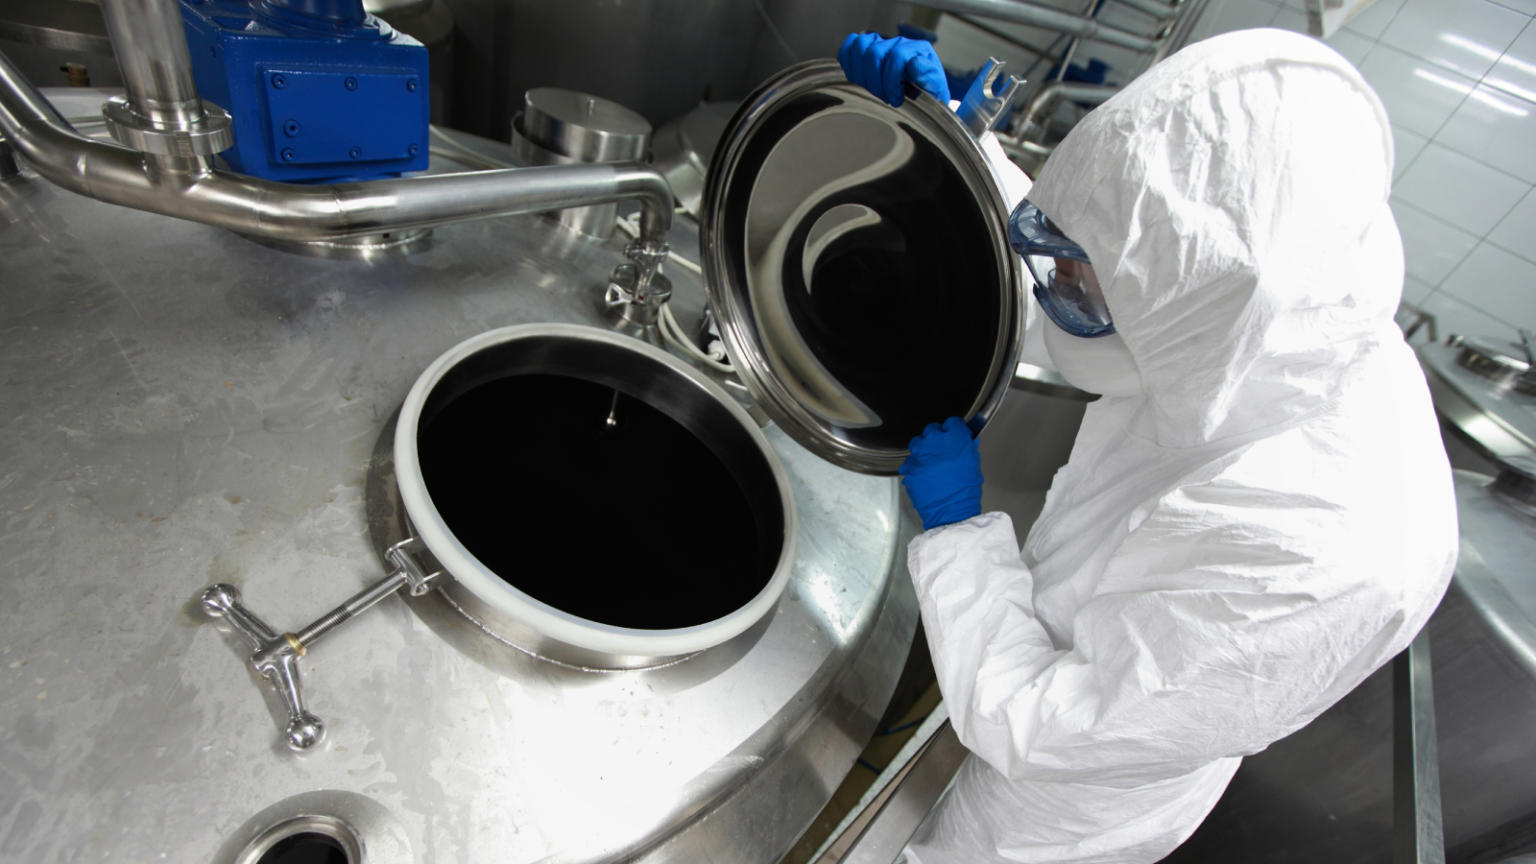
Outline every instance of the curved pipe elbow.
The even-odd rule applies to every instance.
[[[48,180],[71,191],[106,201],[275,240],[318,240],[438,225],[480,218],[540,212],[632,199],[642,204],[641,239],[648,247],[663,248],[671,223],[674,202],[669,184],[656,168],[638,162],[556,165],[313,186],[275,182],[213,170],[206,163],[169,161],[80,135],[0,57],[0,126],[15,153]]]

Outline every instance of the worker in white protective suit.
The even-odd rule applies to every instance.
[[[981,512],[977,445],[958,419],[927,427],[902,470],[909,496],[930,529],[911,542],[909,560],[939,684],[957,735],[973,755],[906,851],[912,862],[1154,862],[1187,838],[1220,797],[1241,759],[1306,724],[1407,645],[1438,603],[1453,568],[1458,531],[1449,469],[1422,374],[1393,320],[1403,281],[1402,245],[1387,204],[1394,151],[1385,110],[1357,71],[1326,45],[1296,33],[1258,29],[1225,35],[1191,46],[1157,65],[1083,119],[1057,148],[1010,224],[1013,246],[1033,258],[1050,357],[1069,382],[1104,397],[1087,407],[1076,443],[1021,551],[1008,515]]]

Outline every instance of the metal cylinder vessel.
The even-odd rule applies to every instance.
[[[512,325],[615,327],[601,300],[608,273],[624,258],[620,242],[584,239],[532,214],[439,226],[423,248],[359,259],[320,259],[271,248],[224,229],[94,201],[49,184],[24,164],[21,175],[0,182],[0,365],[0,513],[6,521],[0,554],[0,833],[6,859],[262,862],[285,842],[365,862],[556,861],[772,861],[797,838],[849,768],[889,697],[915,628],[916,607],[904,575],[903,544],[914,528],[892,479],[851,473],[817,458],[772,425],[757,433],[779,463],[798,517],[780,599],[761,617],[712,647],[660,668],[597,672],[542,660],[468,625],[440,593],[382,601],[302,657],[309,709],[327,719],[325,740],[297,755],[279,740],[285,706],[244,664],[250,646],[208,621],[195,601],[209,582],[238,586],[247,606],[274,624],[296,628],[383,574],[379,555],[408,512],[388,483],[397,411],[432,360],[477,335]],[[707,500],[689,506],[613,508],[571,535],[590,545],[614,543],[619,520],[648,522],[685,542]],[[562,549],[535,551],[546,538],[508,521],[502,542],[509,560],[559,567]],[[675,591],[651,549],[639,545],[613,577]],[[674,270],[672,308],[685,323],[700,315],[705,291],[692,275]],[[476,494],[488,509],[533,492],[490,482]],[[546,423],[551,407],[530,399],[515,405],[515,424]],[[697,249],[695,229],[679,221],[669,237],[674,249]],[[633,460],[667,457],[637,447]]]
[[[612,101],[570,90],[548,87],[531,89],[524,96],[523,110],[513,121],[510,136],[513,152],[519,163],[526,165],[643,161],[649,156],[651,125],[642,116]],[[551,215],[568,228],[581,234],[602,239],[613,234],[617,212],[616,204],[608,203],[560,211]]]

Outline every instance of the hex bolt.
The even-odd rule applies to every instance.
[[[363,153],[359,146],[355,146],[350,149],[349,154],[352,159],[359,159]]]
[[[416,92],[418,85],[417,79],[411,78],[406,80],[406,89],[410,92]]]
[[[270,79],[271,86],[276,89],[283,89],[286,85],[286,78],[281,74],[273,74]]]
[[[280,154],[283,161],[293,161],[296,155],[294,150],[291,148],[284,148]]]
[[[350,91],[354,91],[358,89],[358,82],[356,78],[349,75],[344,81],[345,88]]]
[[[291,137],[297,137],[301,131],[301,127],[298,121],[294,119],[288,119],[283,126],[283,130],[286,136]]]

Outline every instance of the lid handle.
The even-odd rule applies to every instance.
[[[994,93],[996,80],[1002,76],[1005,63],[994,57],[987,60],[972,82],[956,111],[957,114],[974,136],[978,137],[991,130],[1021,92],[1025,80],[1011,74],[1000,92]]]

